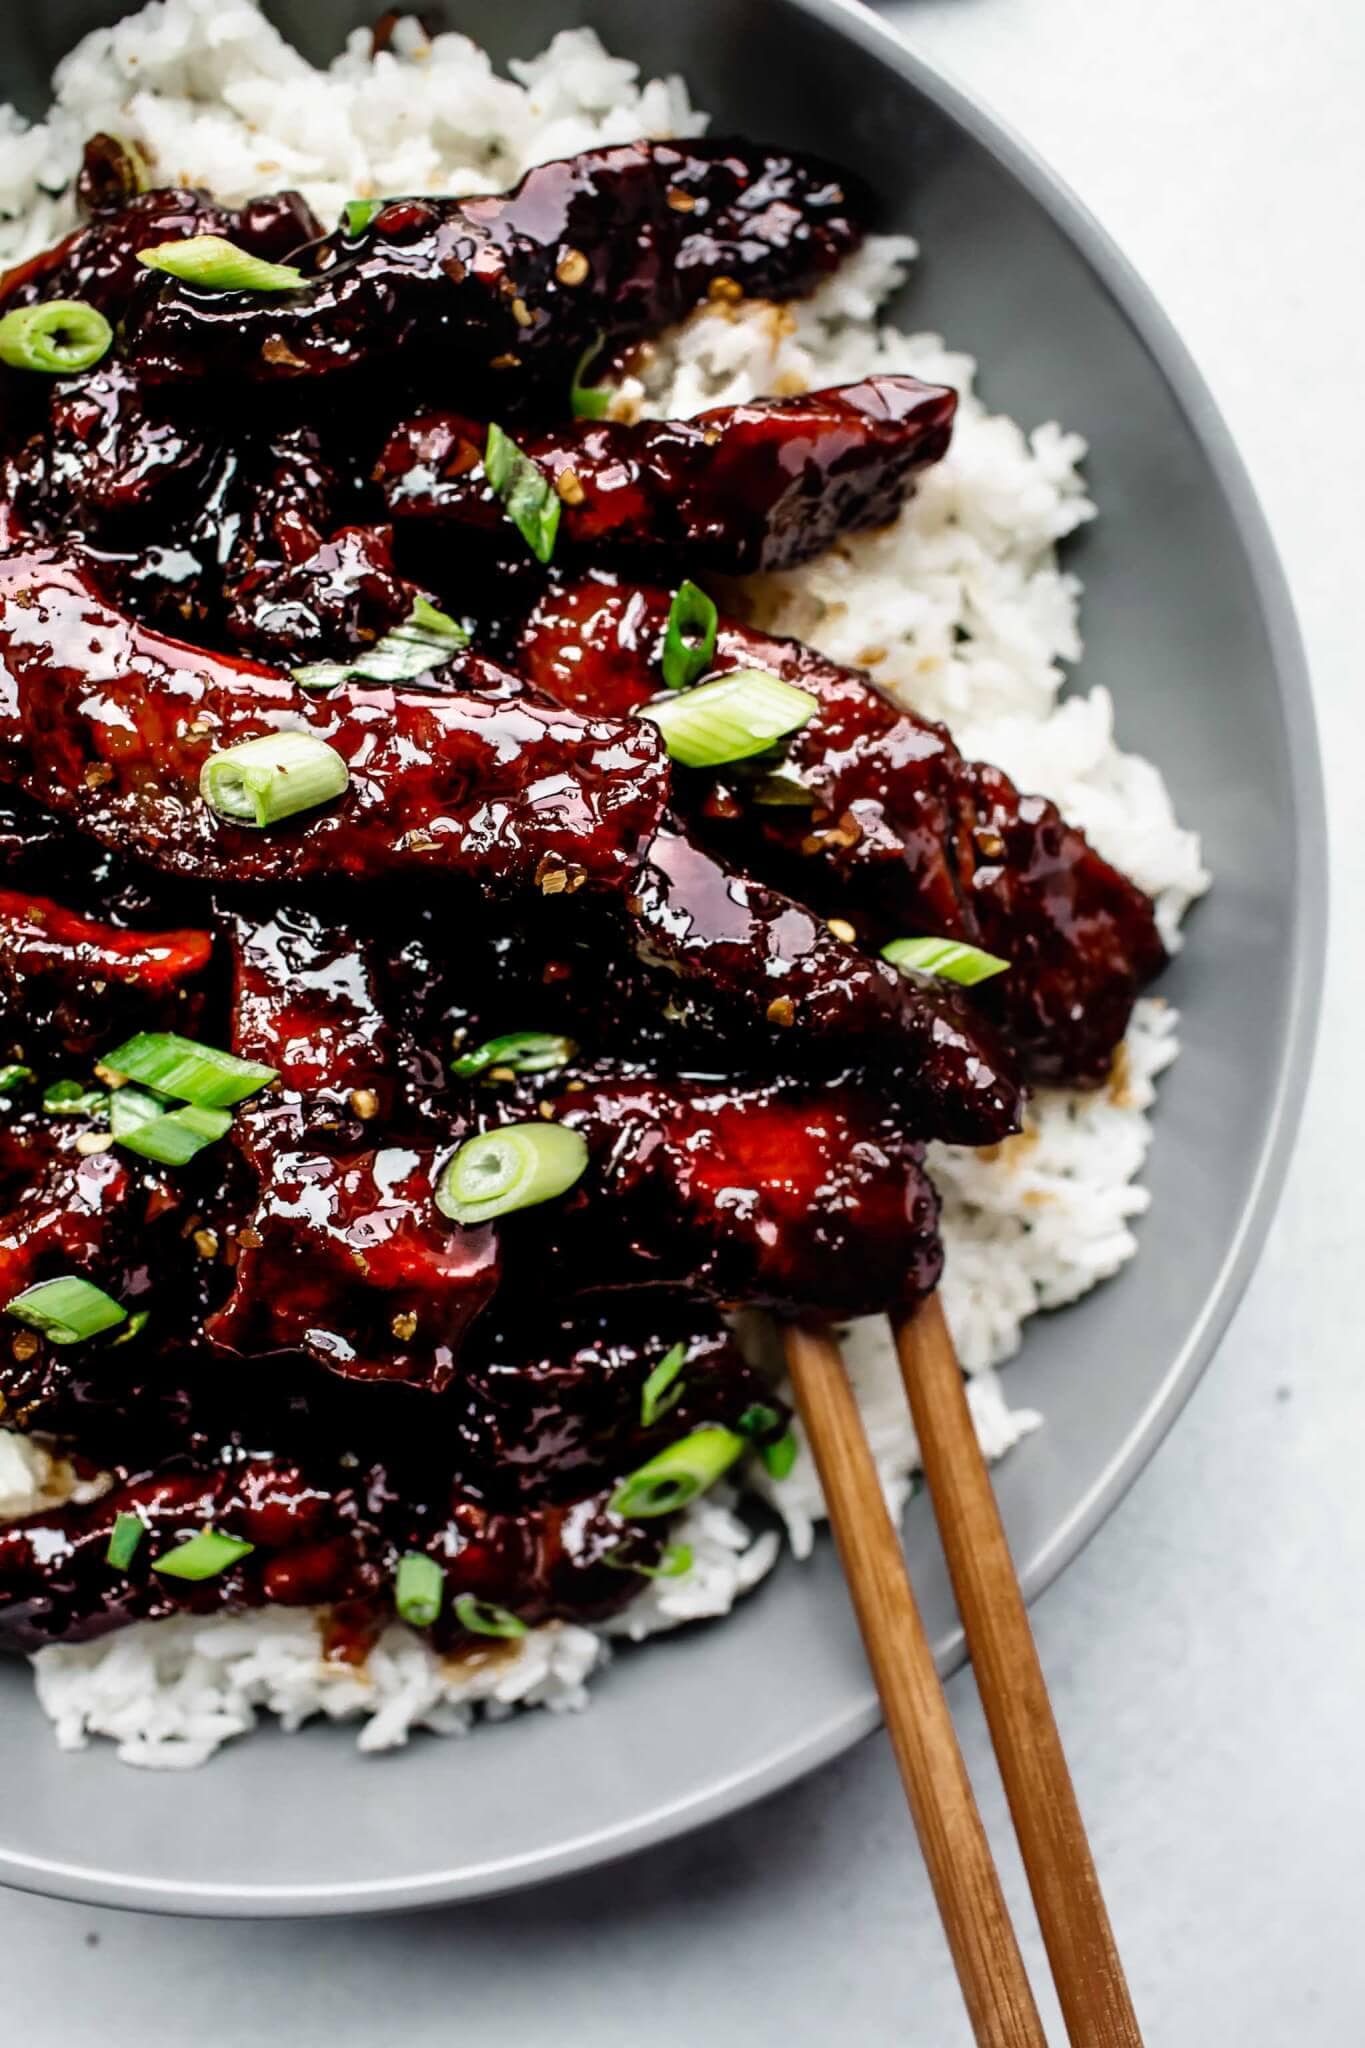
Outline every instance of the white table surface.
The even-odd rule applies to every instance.
[[[1173,1436],[1108,1526],[1034,1610],[1039,1639],[1151,2048],[1349,2048],[1365,2042],[1365,1538],[1361,1112],[1353,1098],[1365,995],[1359,764],[1365,733],[1359,616],[1365,605],[1365,117],[1365,5],[1349,0],[923,0],[887,10],[916,43],[1007,116],[1073,184],[1144,272],[1202,365],[1248,461],[1285,558],[1313,664],[1333,815],[1334,936],[1326,1019],[1302,1138],[1266,1258],[1218,1358]],[[295,2048],[455,2048],[487,2038],[506,2048],[636,2048],[649,2037],[690,2048],[954,2047],[968,2036],[885,1742],[879,1736],[811,1782],[739,1819],[591,1879],[472,1909],[379,1922],[251,1926],[154,1920],[0,1894],[6,2039],[33,2048],[236,2048],[265,2037]],[[950,1690],[993,1837],[1009,1837],[970,1678]],[[1046,1977],[1017,1866],[1007,1859],[1007,1882],[1038,1982]]]

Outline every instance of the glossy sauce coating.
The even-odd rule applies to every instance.
[[[137,260],[138,253],[157,244],[210,234],[229,239],[268,261],[281,260],[321,234],[320,225],[296,192],[260,196],[239,209],[222,207],[203,191],[178,188],[155,188],[137,195],[112,212],[99,214],[59,243],[0,275],[0,305],[7,309],[46,299],[79,299],[95,306],[113,321],[125,315],[136,293],[147,288],[150,274]]]
[[[690,1287],[720,1302],[853,1315],[889,1304],[909,1305],[934,1288],[941,1265],[936,1197],[921,1168],[922,1148],[906,1139],[902,1118],[869,1088],[746,1087],[633,1080],[590,1084],[576,1092],[549,1096],[555,1119],[583,1135],[591,1163],[577,1189],[552,1213],[527,1212],[504,1224],[508,1261],[549,1276],[551,1286],[579,1290],[642,1286]]]
[[[68,1056],[88,1054],[124,1022],[147,1028],[193,1028],[194,1006],[188,999],[211,958],[212,940],[207,931],[134,931],[84,916],[43,895],[0,888],[0,1027],[33,1056],[41,1049]]]
[[[417,1551],[441,1565],[446,1603],[432,1635],[439,1647],[467,1640],[453,1604],[462,1592],[501,1607],[511,1602],[528,1625],[557,1616],[601,1618],[627,1602],[639,1581],[603,1560],[624,1548],[645,1560],[658,1554],[654,1538],[610,1514],[603,1494],[505,1513],[448,1486],[424,1500],[393,1497],[383,1465],[316,1471],[291,1461],[248,1456],[210,1465],[181,1460],[127,1478],[99,1500],[0,1526],[0,1641],[29,1650],[54,1640],[83,1641],[136,1619],[240,1611],[264,1605],[335,1606],[347,1617],[333,1633],[333,1655],[347,1655],[347,1634],[357,1634],[362,1653],[390,1616],[390,1590],[399,1557]],[[254,1546],[252,1553],[200,1583],[159,1575],[153,1562],[205,1526],[228,1530]],[[105,1553],[118,1513],[136,1513],[148,1531],[126,1573],[110,1568]]]
[[[145,1615],[326,1604],[329,1654],[360,1659],[392,1616],[396,1562],[415,1549],[442,1565],[438,1648],[502,1654],[460,1628],[461,1591],[536,1620],[600,1617],[629,1601],[672,1527],[623,1524],[608,1506],[618,1480],[694,1429],[719,1425],[771,1444],[790,1420],[769,1379],[741,1357],[722,1318],[733,1303],[842,1316],[911,1305],[937,1281],[941,1255],[922,1141],[992,1142],[1019,1122],[1015,1053],[976,1004],[872,957],[907,919],[1029,957],[1028,985],[1002,1012],[1035,1070],[1101,1068],[1146,962],[1127,890],[1051,812],[812,652],[723,626],[716,666],[763,666],[809,688],[820,708],[781,758],[707,775],[673,769],[640,704],[655,691],[668,592],[573,580],[575,560],[680,575],[789,565],[894,512],[951,433],[954,394],[899,377],[637,427],[567,420],[570,381],[703,301],[811,290],[860,238],[856,203],[827,166],[746,144],[644,141],[537,168],[508,196],[389,200],[361,232],[326,235],[289,193],[225,210],[201,193],[129,194],[117,144],[91,145],[81,186],[86,226],[0,283],[13,304],[60,294],[99,302],[120,329],[110,356],[82,378],[5,376],[0,485],[0,991],[44,1064],[36,1090],[0,1130],[0,1305],[32,1280],[77,1271],[129,1310],[128,1325],[73,1346],[0,1321],[5,1420],[47,1431],[113,1475],[105,1497],[0,1529],[0,1644],[83,1638]],[[65,1119],[40,1107],[58,1052],[82,1081],[128,1027],[189,1023],[196,1036],[274,1069],[219,1142],[172,1170],[113,1146],[100,1102]],[[478,1130],[549,1119],[582,1132],[589,1166],[564,1195],[469,1229],[442,1216],[433,1189],[456,1146]],[[343,754],[351,786],[333,805],[260,832],[219,820],[197,796],[210,750],[281,728],[308,730]],[[408,616],[418,594],[474,624],[475,643],[410,684],[305,691],[288,670],[365,651]],[[502,421],[559,487],[561,541],[547,576],[478,475],[487,420]],[[208,231],[303,270],[296,292],[220,295],[145,272],[138,247]],[[196,1586],[151,1571],[164,1548],[208,1525],[255,1545],[241,1562]],[[549,1071],[451,1065],[487,1037],[567,1032]],[[149,1526],[126,1572],[104,1555],[120,1509]],[[766,799],[798,779],[810,803]]]
[[[574,363],[596,336],[630,339],[674,322],[713,289],[785,298],[812,288],[861,238],[842,178],[820,162],[726,141],[643,142],[600,149],[531,169],[513,193],[495,197],[390,199],[357,237],[342,230],[313,249],[310,273],[298,290],[252,302],[171,282],[146,288],[130,319],[130,352],[142,378],[154,383],[228,374],[264,382],[298,382],[401,361],[404,372],[474,381],[512,409],[537,401],[560,410]]]
[[[657,821],[668,784],[658,735],[642,721],[586,720],[548,706],[471,655],[466,672],[490,685],[481,696],[379,687],[311,695],[277,670],[228,660],[140,628],[97,596],[85,571],[56,551],[34,549],[0,558],[0,766],[45,804],[72,817],[82,830],[172,870],[209,880],[257,882],[338,873],[367,877],[456,871],[483,888],[527,888],[552,871],[589,886],[624,888],[641,844]],[[352,772],[348,791],[328,806],[266,833],[219,818],[199,797],[199,772],[211,752],[284,728],[312,733],[339,752]]]
[[[1009,1052],[955,991],[921,977],[907,979],[848,944],[800,903],[730,868],[671,825],[656,833],[624,909],[633,922],[635,950],[647,970],[670,985],[674,1009],[695,1003],[713,1025],[763,1033],[771,1056],[797,1061],[813,1043],[830,1056],[858,1056],[901,1069],[904,1110],[918,1133],[962,1143],[993,1143],[1017,1128],[1021,1099]]]
[[[818,709],[788,744],[785,774],[810,802],[763,803],[751,782],[676,777],[676,792],[694,830],[850,923],[873,946],[903,935],[960,938],[1011,961],[1011,973],[982,985],[976,998],[999,1015],[1034,1078],[1094,1086],[1105,1079],[1137,994],[1166,961],[1149,899],[1099,855],[1046,799],[1022,796],[999,770],[964,761],[945,728],[920,719],[883,697],[861,671],[840,666],[806,646],[724,621],[715,651],[714,672],[756,666],[814,695]],[[577,710],[622,715],[657,693],[670,593],[594,578],[547,593],[521,635],[517,663],[536,685]]]
[[[632,424],[582,421],[523,439],[523,451],[553,483],[561,500],[558,554],[646,562],[665,556],[684,562],[693,573],[738,573],[789,568],[825,550],[839,534],[885,523],[897,515],[918,471],[947,452],[957,394],[907,376],[884,376],[798,398],[763,400],[705,411],[692,420]],[[375,474],[393,519],[447,523],[516,545],[503,505],[483,476],[484,428],[457,415],[433,413],[404,424],[387,441]]]

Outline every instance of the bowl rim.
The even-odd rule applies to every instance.
[[[1286,713],[1286,747],[1294,820],[1293,935],[1287,1010],[1257,1161],[1242,1210],[1205,1303],[1158,1387],[1090,1488],[1020,1575],[1025,1597],[1035,1599],[1089,1541],[1148,1463],[1204,1374],[1250,1279],[1274,1215],[1300,1121],[1319,1020],[1328,924],[1326,809],[1320,752],[1306,657],[1285,574],[1249,474],[1193,357],[1149,287],[1088,207],[1006,120],[857,0],[779,0],[780,5],[852,40],[937,106],[1027,192],[1062,230],[1147,350],[1209,464],[1250,569]],[[196,1916],[289,1917],[372,1914],[472,1900],[547,1882],[663,1843],[777,1792],[834,1758],[879,1726],[880,1712],[870,1683],[862,1697],[755,1766],[738,1769],[705,1788],[548,1848],[400,1878],[327,1884],[235,1885],[122,1876],[62,1859],[15,1855],[0,1846],[0,1883],[81,1903]],[[939,1668],[946,1674],[966,1661],[962,1630],[955,1627],[934,1644]]]

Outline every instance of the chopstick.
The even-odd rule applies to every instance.
[[[1075,2048],[1142,2048],[1140,2034],[987,1467],[976,1436],[959,1363],[937,1293],[894,1327],[896,1346],[928,1485],[976,1677],[1070,2040]]]
[[[848,1587],[978,2048],[1047,2048],[1042,2027],[933,1657],[841,1353],[826,1330],[791,1324],[783,1330],[788,1370],[822,1486]]]

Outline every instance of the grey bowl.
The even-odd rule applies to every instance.
[[[610,46],[657,70],[683,70],[718,127],[815,148],[860,170],[880,196],[884,225],[913,229],[925,248],[903,310],[981,357],[988,400],[1029,423],[1059,416],[1091,441],[1089,475],[1104,515],[1069,555],[1086,580],[1086,677],[1114,692],[1124,741],[1161,762],[1184,818],[1200,827],[1217,883],[1165,988],[1184,1013],[1183,1057],[1163,1086],[1141,1259],[1081,1306],[1036,1324],[1009,1380],[1013,1400],[1042,1408],[1048,1423],[1000,1468],[997,1489],[1027,1590],[1035,1594],[1062,1569],[1130,1485],[1197,1381],[1244,1287],[1272,1214],[1306,1081],[1325,944],[1325,832],[1310,697],[1288,597],[1249,484],[1197,373],[1152,298],[1075,199],[997,123],[845,0],[696,0],[669,8],[596,0],[590,14]],[[19,1886],[83,1900],[199,1913],[300,1914],[389,1909],[513,1889],[657,1842],[791,1782],[870,1731],[877,1714],[833,1556],[825,1546],[807,1569],[786,1568],[728,1622],[620,1658],[586,1717],[529,1716],[463,1744],[419,1739],[404,1754],[367,1762],[339,1729],[291,1739],[268,1730],[187,1778],[128,1772],[105,1746],[72,1757],[56,1753],[21,1668],[0,1673],[0,1876]],[[0,76],[4,93],[40,110],[51,65],[79,34],[120,8],[51,0],[12,22]],[[499,58],[535,50],[582,11],[559,0],[463,0],[449,12]],[[906,1535],[916,1584],[944,1666],[961,1660],[961,1640],[927,1511],[917,1502]],[[372,0],[283,0],[271,10],[316,57],[376,10]]]

